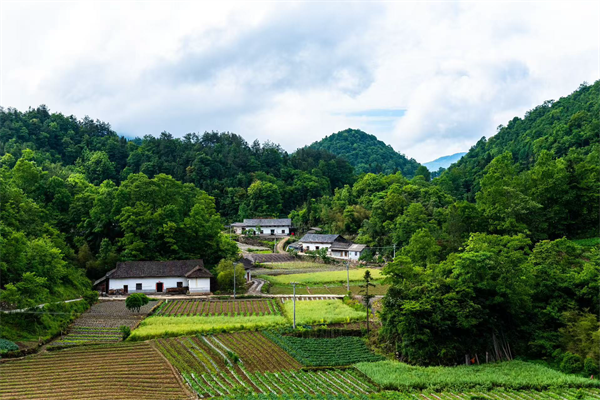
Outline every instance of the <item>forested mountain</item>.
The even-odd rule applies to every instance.
[[[454,153],[456,154],[441,157],[429,162],[423,163],[422,165],[428,168],[429,171],[433,172],[437,171],[441,168],[445,169],[462,158],[466,153],[462,152],[460,153]]]
[[[377,173],[392,174],[400,171],[405,177],[410,177],[414,176],[420,164],[413,159],[408,159],[404,155],[397,152],[390,146],[379,140],[374,136],[359,130],[347,129],[326,137],[319,141],[313,143],[309,147],[316,149],[325,150],[348,160],[354,167],[357,174],[368,173]]]
[[[573,93],[556,101],[547,101],[526,113],[524,118],[514,117],[506,126],[500,125],[495,135],[488,140],[484,137],[464,156],[443,174],[440,185],[458,197],[473,200],[481,185],[481,179],[486,172],[486,168],[494,158],[506,152],[510,152],[516,173],[532,169],[539,160],[542,153],[548,152],[552,158],[564,158],[570,168],[597,150],[600,127],[600,82],[591,85],[583,84]]]

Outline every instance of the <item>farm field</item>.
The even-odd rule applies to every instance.
[[[318,284],[335,283],[342,284],[347,282],[347,271],[343,270],[338,271],[333,271],[306,273],[279,275],[272,276],[270,275],[261,275],[257,277],[267,280],[275,285],[288,285],[292,282],[297,282],[305,285]],[[362,282],[364,274],[367,269],[355,269],[349,271],[350,282]],[[373,279],[376,280],[383,278],[380,270],[376,269],[370,269]]]
[[[123,336],[119,330],[119,326],[127,326],[132,329],[156,306],[160,303],[157,301],[151,301],[146,305],[141,308],[139,313],[128,310],[125,305],[125,301],[101,301],[93,305],[90,309],[75,320],[67,335],[61,337],[50,344],[49,347],[70,346],[81,344],[119,342]]]
[[[276,315],[281,315],[281,310],[277,302],[272,299],[248,299],[244,300],[171,300],[163,304],[154,315],[161,316],[253,316]]]
[[[296,286],[296,294],[322,294],[347,295],[347,289],[346,285],[312,285],[308,286]],[[269,294],[286,295],[293,294],[293,288],[289,285],[274,285],[270,287]],[[370,293],[377,295],[385,295],[390,285],[383,285],[378,282],[373,282],[377,285],[373,288],[370,288]],[[359,295],[362,288],[358,285],[350,285],[350,291],[355,295]]]
[[[316,300],[314,301],[296,301],[296,323],[299,325],[324,324],[333,323],[347,323],[366,319],[366,312],[358,311],[345,304],[340,300]],[[284,301],[284,308],[285,314],[291,322],[293,318],[293,301]]]
[[[302,395],[287,395],[274,397],[270,397],[250,395],[232,397],[228,396],[221,397],[221,400],[251,400],[255,399],[292,400],[305,400],[309,399],[320,400],[389,400],[472,400],[473,398],[503,400],[578,400],[580,399],[591,400],[600,398],[600,391],[596,390],[584,389],[580,391],[573,389],[563,389],[565,390],[542,391],[520,391],[500,390],[486,391],[482,392],[477,390],[465,392],[458,391],[454,392],[418,393],[383,392],[367,395],[359,395],[315,396],[309,397]]]
[[[295,394],[303,395],[368,394],[375,391],[376,387],[366,381],[363,375],[355,369],[306,371],[299,369],[299,364],[291,357],[278,358],[284,354],[283,350],[263,336],[257,333],[251,336],[237,333],[229,335],[188,337],[171,339],[157,339],[156,345],[181,374],[188,385],[194,389],[200,397],[231,396],[237,398],[244,393],[270,395]],[[233,351],[234,346],[240,353]]]
[[[105,399],[109,398],[130,399],[149,399],[164,400],[187,399],[189,396],[169,365],[160,354],[147,343],[124,343],[107,346],[89,346],[60,350],[0,364],[0,399],[29,399],[33,400],[72,399]]]
[[[353,336],[342,336],[334,338],[306,338],[282,335],[277,333],[269,332],[265,332],[265,335],[280,346],[305,366],[342,366],[349,365],[360,362],[369,362],[380,361],[384,359],[383,357],[375,354],[369,350],[362,338]]]
[[[243,330],[257,330],[286,325],[289,323],[288,319],[281,315],[249,316],[235,316],[233,317],[221,315],[219,316],[152,316],[142,321],[137,329],[131,332],[130,340],[146,340],[151,338],[168,336],[170,337],[197,334],[198,333],[215,333],[236,331]]]
[[[374,363],[360,363],[355,366],[384,389],[395,390],[412,390],[416,389],[445,390],[451,389],[460,390],[476,387],[481,390],[490,389],[497,387],[516,390],[541,390],[559,388],[600,388],[600,381],[562,373],[540,365],[519,361],[514,361],[473,366],[439,367],[418,367],[394,361],[382,361]]]

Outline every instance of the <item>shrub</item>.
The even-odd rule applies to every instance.
[[[585,359],[584,366],[584,372],[587,376],[591,376],[592,375],[596,376],[600,374],[600,369],[597,360],[589,357]]]
[[[0,353],[5,352],[18,350],[19,349],[17,345],[13,342],[9,340],[4,339],[0,339]]]
[[[576,373],[580,373],[583,369],[583,361],[581,356],[572,353],[566,352],[560,364],[560,370],[565,373],[569,373],[573,374]]]
[[[119,329],[122,334],[122,339],[125,340],[131,335],[131,330],[129,326],[123,325],[119,327]]]
[[[139,312],[141,308],[149,302],[149,299],[145,294],[141,293],[134,293],[127,297],[126,302],[126,306],[128,310]]]
[[[98,292],[91,290],[93,291],[88,291],[82,296],[85,301],[91,306],[95,304],[98,300],[99,296]]]

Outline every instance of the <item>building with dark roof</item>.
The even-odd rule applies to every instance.
[[[350,260],[358,260],[367,245],[355,244],[340,235],[334,234],[317,234],[311,233],[303,236],[295,245],[296,250],[300,246],[300,252],[314,251],[326,248],[328,253],[331,257]]]
[[[286,236],[290,235],[292,228],[291,219],[277,219],[267,218],[265,219],[244,219],[244,221],[231,224],[231,226],[236,234],[245,234],[249,233],[258,235],[277,236]]]
[[[203,266],[203,260],[176,260],[174,261],[129,261],[117,263],[116,268],[108,272],[105,276],[94,283],[95,287],[104,289],[103,291],[112,291],[126,293],[140,292],[145,293],[181,292],[200,293],[210,293],[210,282],[213,275]]]

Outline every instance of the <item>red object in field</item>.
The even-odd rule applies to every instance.
[[[293,236],[296,234],[293,232],[290,234]]]

